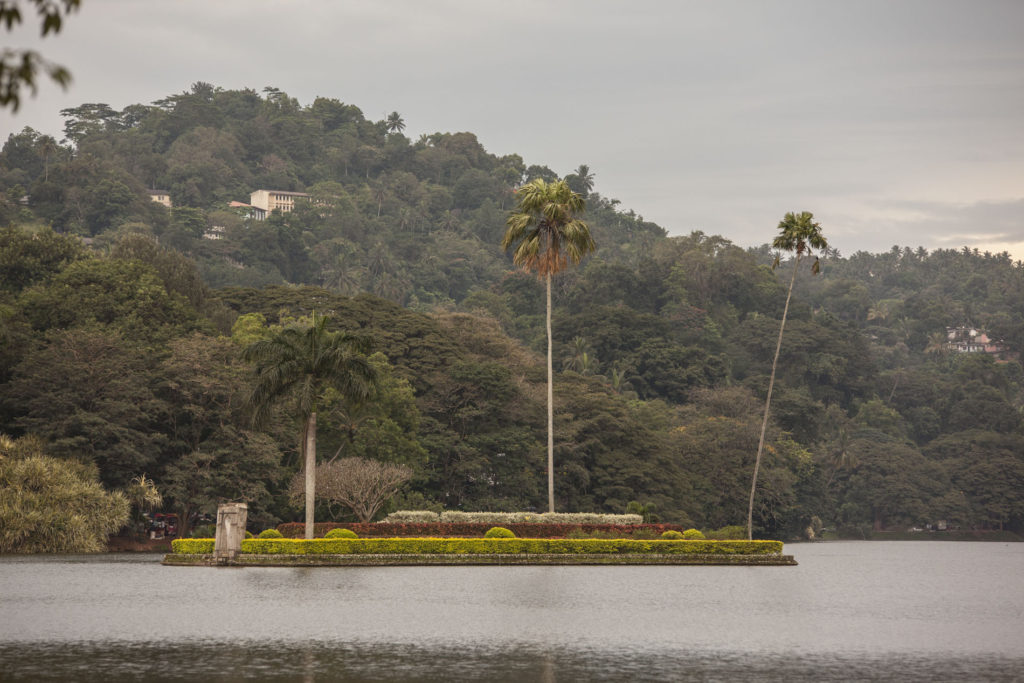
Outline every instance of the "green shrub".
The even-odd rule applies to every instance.
[[[245,534],[245,538],[247,539],[251,539],[255,537],[253,535],[250,531],[246,530]]]
[[[492,527],[484,535],[485,538],[515,538],[515,534],[509,529],[502,527]]]
[[[705,536],[702,532],[696,529],[693,528],[685,530],[682,534],[682,537],[687,540],[704,540]]]
[[[661,539],[668,540],[676,540],[683,539],[684,537],[683,533],[675,530],[668,530],[661,534]]]
[[[125,526],[130,520],[130,505],[123,493],[106,491],[99,482],[94,468],[72,460],[42,456],[42,443],[23,436],[4,448],[13,454],[7,457],[0,453],[0,553],[75,553],[100,552],[105,549],[108,536]]]
[[[283,538],[283,535],[276,529],[267,529],[259,532],[258,538],[262,539],[277,538]]]
[[[622,538],[623,534],[619,534],[609,531],[597,530],[589,531],[581,528],[577,528],[565,534],[565,538],[574,539],[605,539]]]
[[[627,531],[601,530],[603,529],[588,530],[581,528],[574,529],[564,534],[549,536],[552,537],[560,537],[580,539],[588,538],[603,539],[621,539],[626,538],[640,540],[651,540],[661,538],[661,534],[654,530],[635,527]]]
[[[358,538],[358,535],[350,529],[344,528],[335,528],[327,532],[324,538],[328,539],[339,538],[347,538],[351,539]]]
[[[730,525],[708,532],[707,536],[709,539],[722,540],[742,540],[746,539],[747,535],[745,526],[737,525]]]
[[[214,549],[215,540],[210,538],[204,539],[190,538],[192,539],[177,539],[172,541],[172,551],[176,554],[209,554],[213,553]]]
[[[215,524],[205,524],[194,527],[190,533],[190,538],[215,538],[216,528]]]

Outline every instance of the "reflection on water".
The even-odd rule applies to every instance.
[[[646,680],[698,681],[1019,681],[1024,670],[1024,659],[993,657],[942,658],[915,656],[898,657],[818,655],[787,656],[721,652],[591,650],[584,648],[489,647],[432,649],[412,646],[261,642],[244,643],[162,644],[122,643],[44,643],[27,646],[0,645],[0,660],[5,664],[1,679],[102,681],[135,680],[449,681],[623,681]]]
[[[798,567],[534,567],[212,568],[162,567],[158,556],[0,557],[0,679],[431,680],[958,680],[1024,680],[1024,544],[886,543],[787,545],[800,563]]]

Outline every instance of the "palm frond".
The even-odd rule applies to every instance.
[[[594,251],[595,247],[588,225],[577,217],[585,209],[585,200],[563,181],[548,183],[541,179],[537,179],[521,187],[517,193],[519,201],[517,208],[506,220],[506,233],[502,242],[503,250],[514,248],[513,263],[535,273],[541,277],[557,273],[566,268],[569,262],[578,264],[586,254]]]

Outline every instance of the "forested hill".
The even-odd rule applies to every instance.
[[[27,130],[11,138],[5,147],[3,189],[10,202],[28,193],[32,212],[59,231],[98,237],[117,227],[124,231],[140,230],[143,224],[163,243],[193,256],[210,286],[310,283],[347,293],[368,291],[401,303],[444,304],[461,301],[473,287],[493,283],[508,266],[496,246],[503,235],[505,211],[512,205],[514,188],[526,178],[557,178],[547,166],[528,165],[516,154],[498,157],[488,153],[472,133],[436,133],[412,142],[402,134],[405,124],[397,115],[390,121],[369,122],[357,107],[321,97],[306,107],[279,91],[226,91],[197,83],[189,93],[169,97],[150,106],[133,105],[120,112],[98,103],[65,110],[67,147]],[[616,211],[616,202],[591,195],[587,212],[604,260],[620,261],[634,257],[665,231],[630,212]],[[239,212],[228,211],[229,202],[250,203],[250,194],[258,189],[307,192],[314,198],[289,215],[246,227]],[[165,213],[150,205],[146,189],[167,190],[175,209]],[[588,194],[594,177],[583,165],[568,177],[575,190]],[[203,241],[204,234],[225,239]]]
[[[399,114],[369,122],[357,107],[322,97],[305,106],[279,91],[226,91],[199,82],[189,92],[118,112],[98,103],[67,110],[64,143],[27,129],[9,137],[0,152],[0,315],[0,432],[42,438],[51,454],[95,462],[107,487],[148,472],[173,507],[185,513],[211,509],[218,500],[246,498],[261,521],[296,517],[285,492],[296,465],[293,427],[284,412],[262,432],[253,431],[243,400],[250,375],[237,352],[246,342],[315,310],[331,314],[336,327],[370,333],[386,380],[374,409],[339,406],[321,416],[323,454],[353,454],[409,464],[417,474],[397,506],[519,510],[543,505],[544,290],[536,278],[516,272],[499,245],[518,184],[557,173],[513,155],[494,157],[469,133],[438,133],[410,141]],[[820,276],[801,271],[787,321],[755,521],[762,534],[798,535],[810,526],[900,528],[937,523],[979,528],[1024,527],[1024,377],[1016,357],[1024,346],[1024,267],[1007,254],[896,248],[884,254],[826,255]],[[665,519],[709,528],[743,523],[763,403],[786,292],[768,247],[745,248],[699,232],[677,238],[595,191],[595,175],[583,164],[564,177],[586,200],[586,215],[598,248],[582,265],[556,278],[556,493],[559,509],[620,512],[632,500]],[[309,193],[292,211],[253,221],[245,205],[257,189]],[[149,189],[167,190],[174,208],[151,201]],[[781,216],[764,216],[766,244]],[[960,328],[976,352],[958,352]]]

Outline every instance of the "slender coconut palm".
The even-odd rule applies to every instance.
[[[594,175],[590,170],[588,165],[581,164],[575,172],[575,174],[579,179],[581,186],[584,190],[583,195],[586,196],[594,188]]]
[[[304,326],[293,325],[278,332],[269,338],[254,342],[245,348],[242,357],[256,365],[256,378],[249,402],[254,409],[254,422],[258,424],[266,418],[272,405],[282,398],[294,398],[296,412],[303,425],[302,447],[305,477],[305,538],[313,539],[317,412],[327,390],[332,387],[343,396],[358,400],[366,398],[377,376],[365,355],[369,344],[368,340],[343,333],[330,332],[327,328],[328,319],[314,312],[311,324]]]
[[[594,185],[594,175],[586,164],[581,164],[574,172],[566,176],[565,180],[573,190],[585,198],[588,196]]]
[[[801,259],[805,256],[812,257],[814,250],[825,251],[828,247],[827,241],[821,232],[819,223],[815,222],[810,211],[797,214],[791,212],[786,214],[778,226],[780,233],[773,242],[774,249],[787,251],[795,254],[794,267],[787,294],[771,372],[755,464],[749,501],[747,526],[748,540],[752,538],[752,527],[753,509],[758,475],[763,452],[773,388],[790,299]],[[818,259],[816,255],[811,272],[817,274],[820,268]],[[779,266],[779,257],[776,258],[773,268]]]
[[[595,247],[589,228],[578,216],[584,211],[586,201],[563,181],[548,183],[541,179],[535,179],[517,189],[518,206],[507,219],[507,229],[501,248],[508,250],[514,247],[513,260],[515,264],[535,273],[546,282],[547,374],[548,404],[548,461],[547,466],[549,511],[554,513],[553,454],[553,383],[551,315],[551,283],[553,275],[568,267],[569,261],[577,265],[586,254],[593,251]]]
[[[387,116],[385,123],[386,130],[390,133],[400,133],[406,128],[404,121],[398,112],[393,112]]]
[[[61,150],[55,139],[52,136],[44,135],[39,137],[37,144],[38,148],[38,154],[43,158],[44,164],[44,182],[48,182],[48,161],[51,156]]]

